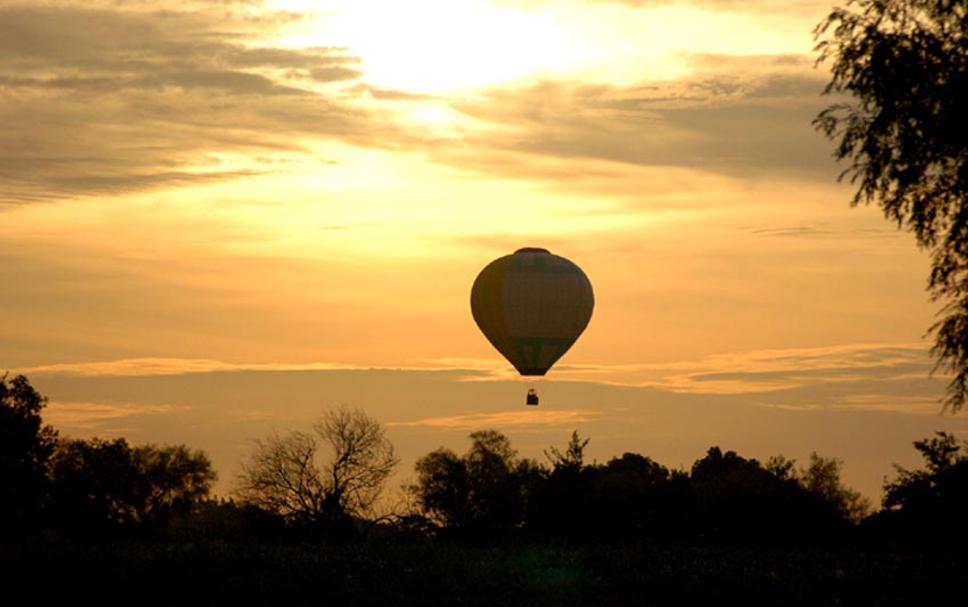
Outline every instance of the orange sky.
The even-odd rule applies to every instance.
[[[714,443],[761,459],[778,452],[803,459],[812,449],[847,460],[846,479],[874,497],[892,462],[916,463],[909,443],[937,429],[965,432],[963,418],[938,417],[944,378],[928,379],[925,332],[935,311],[924,292],[928,260],[874,208],[849,208],[850,185],[837,184],[831,144],[813,131],[809,121],[829,100],[819,96],[828,75],[813,65],[811,30],[829,8],[828,2],[533,0],[304,1],[252,2],[92,1],[0,4],[0,299],[6,322],[0,340],[2,367],[27,374],[52,400],[48,416],[65,433],[188,443],[210,450],[226,491],[248,441],[271,430],[305,427],[320,410],[342,402],[364,407],[389,425],[409,471],[414,457],[445,444],[459,450],[468,431],[490,425],[506,431],[529,457],[578,428],[599,460],[633,449],[667,464],[687,466]],[[580,264],[594,284],[597,306],[587,332],[544,383],[541,410],[523,410],[521,384],[477,330],[469,313],[468,288],[484,264],[521,246],[543,246]]]

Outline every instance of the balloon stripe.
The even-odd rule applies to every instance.
[[[506,357],[513,352],[513,347],[500,300],[506,273],[506,268],[510,265],[512,256],[508,255],[492,262],[478,276],[472,289],[471,299],[472,313],[480,329],[496,349]]]

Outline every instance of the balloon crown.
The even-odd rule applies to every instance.
[[[545,253],[550,254],[550,252],[546,249],[538,247],[525,247],[519,249],[515,251],[515,254],[520,253]]]

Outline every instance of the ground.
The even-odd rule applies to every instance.
[[[488,605],[667,605],[679,604],[876,605],[924,604],[948,596],[958,596],[968,559],[961,555],[839,549],[788,550],[774,548],[629,545],[570,546],[527,543],[484,547],[438,542],[380,544],[373,542],[354,546],[276,545],[246,545],[222,543],[72,545],[65,543],[2,547],[3,586],[11,592],[21,588],[38,603],[95,598],[100,604],[153,605],[336,605],[359,604],[404,605],[433,604]]]

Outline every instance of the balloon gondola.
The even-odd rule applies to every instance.
[[[544,376],[557,360],[567,352],[588,325],[594,306],[594,296],[591,284],[584,272],[574,263],[545,249],[528,247],[492,261],[478,274],[471,291],[471,310],[475,321],[486,338],[515,368],[522,376]],[[526,398],[526,405],[538,405],[538,395],[532,387]]]

